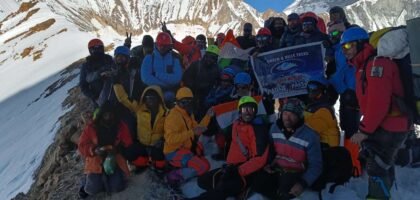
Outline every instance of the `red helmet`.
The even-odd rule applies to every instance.
[[[259,30],[257,34],[258,35],[262,35],[271,36],[272,35],[270,30],[267,28],[263,28],[259,29]]]
[[[185,37],[182,41],[183,44],[187,44],[190,45],[196,42],[195,38],[191,36],[190,37],[189,35]]]
[[[319,18],[315,13],[311,12],[307,12],[302,14],[301,15],[301,20],[303,20],[305,18],[310,17],[308,18],[313,18],[316,22],[316,23],[318,22],[318,18]]]
[[[91,48],[97,46],[104,46],[104,44],[101,40],[96,38],[97,39],[94,39],[90,40],[88,44],[88,48]]]
[[[157,35],[156,40],[156,45],[159,46],[171,45],[173,44],[171,36],[169,34],[165,32],[161,32]]]

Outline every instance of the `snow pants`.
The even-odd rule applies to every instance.
[[[406,139],[408,132],[404,132],[398,133],[386,131],[382,129],[378,129],[377,131],[367,137],[369,138],[362,142],[362,149],[360,153],[360,157],[366,160],[366,165],[367,172],[369,176],[369,189],[368,196],[369,198],[386,199],[390,199],[390,190],[394,181],[394,164],[398,151],[402,146]]]
[[[85,192],[90,195],[94,195],[103,192],[113,193],[123,191],[126,187],[126,182],[123,171],[120,169],[118,167],[114,174],[110,175],[106,175],[105,173],[98,174],[94,173],[87,174],[86,177],[84,187]]]
[[[202,175],[207,172],[210,168],[210,164],[206,158],[201,156],[198,156],[192,153],[190,149],[179,149],[179,150],[169,153],[165,155],[166,159],[172,167],[180,168],[181,172],[181,174],[184,180],[187,180],[193,177]]]

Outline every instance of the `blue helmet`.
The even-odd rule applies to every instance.
[[[237,85],[250,85],[251,83],[251,78],[249,74],[245,72],[241,72],[237,74],[236,74],[234,78],[234,84]]]
[[[358,27],[354,27],[347,29],[342,35],[340,45],[342,45],[349,42],[361,40],[367,40],[369,39],[369,35],[367,31],[362,28]]]
[[[118,46],[114,51],[114,56],[120,55],[124,55],[129,57],[130,55],[130,49],[128,47],[124,46]]]

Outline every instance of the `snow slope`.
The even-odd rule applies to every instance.
[[[19,7],[19,3],[14,0],[2,0],[2,1],[0,5],[0,19],[2,19],[8,15],[9,14],[13,12]]]
[[[76,78],[53,93],[46,88],[63,77],[57,73],[73,62],[85,56],[88,52],[83,50],[91,34],[81,32],[64,18],[49,11],[45,3],[38,3],[26,12],[16,13],[15,17],[2,22],[0,41],[0,122],[0,199],[10,199],[20,192],[28,191],[33,181],[32,177],[34,172],[39,165],[59,126],[58,119],[66,110],[62,109],[61,104],[67,96],[67,90],[77,84]],[[55,22],[45,30],[34,32],[29,36],[22,35],[10,40],[21,33],[29,30],[36,24],[44,22],[50,19],[54,18]],[[19,23],[30,12],[39,8],[29,19],[19,24]],[[25,48],[34,47],[26,56]],[[72,73],[65,76],[77,76]]]

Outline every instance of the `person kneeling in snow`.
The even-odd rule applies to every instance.
[[[227,163],[221,168],[213,170],[198,178],[198,185],[207,191],[195,199],[224,199],[230,196],[238,195],[245,191],[246,188],[253,185],[253,178],[263,167],[267,161],[269,149],[268,144],[268,127],[260,116],[256,116],[258,105],[255,99],[249,96],[244,96],[239,101],[238,105],[240,116],[233,124],[231,146],[227,158]]]
[[[84,186],[81,191],[91,195],[101,192],[119,192],[125,189],[126,185],[126,179],[129,175],[128,167],[126,163],[126,159],[119,152],[132,144],[131,137],[127,125],[121,121],[117,115],[117,111],[113,105],[106,101],[100,108],[96,118],[95,118],[93,122],[89,123],[82,133],[78,145],[78,149],[85,161],[84,171],[86,175],[86,178]]]
[[[208,160],[204,157],[202,145],[198,142],[198,138],[203,132],[207,130],[207,125],[209,124],[210,118],[214,116],[214,112],[210,109],[202,120],[200,124],[197,123],[192,113],[194,108],[192,91],[186,87],[182,87],[177,91],[176,98],[176,105],[169,113],[164,124],[164,137],[165,141],[164,146],[164,153],[167,161],[174,167],[178,168],[168,173],[166,179],[169,184],[175,186],[185,181],[198,175],[199,176],[208,171],[210,167]]]
[[[272,126],[270,131],[271,137],[273,141],[274,153],[273,157],[262,173],[258,174],[256,178],[257,184],[254,190],[272,199],[285,200],[292,199],[302,194],[304,189],[312,185],[322,172],[322,161],[320,140],[318,134],[304,124],[304,106],[302,102],[295,98],[288,100],[282,108],[280,117]]]

